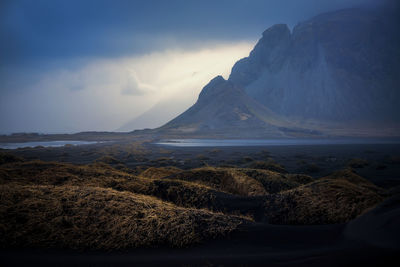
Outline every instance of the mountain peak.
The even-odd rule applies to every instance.
[[[210,81],[206,86],[215,86],[219,84],[221,84],[227,81],[220,75],[217,76],[211,80]]]
[[[280,35],[287,35],[288,32],[290,35],[290,30],[287,25],[288,24],[275,24],[267,29],[263,32],[262,36],[266,38],[273,36]]]
[[[222,90],[220,89],[227,89],[229,82],[224,79],[221,75],[219,75],[214,78],[204,87],[199,96],[199,100],[205,99],[217,94]]]
[[[258,78],[258,77],[266,68],[271,69],[279,69],[284,62],[286,55],[291,43],[291,32],[286,24],[276,24],[264,31],[262,37],[251,52],[249,56],[238,61],[233,67],[229,80],[238,85],[244,87]]]

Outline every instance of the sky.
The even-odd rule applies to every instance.
[[[286,23],[291,29],[298,23],[322,12],[365,5],[376,5],[380,0],[216,0],[167,0],[0,0],[0,134],[8,134],[13,132],[70,133],[84,131],[127,131],[161,126],[194,104],[201,90],[214,76],[221,75],[227,79],[234,63],[239,59],[247,56],[265,29],[277,23]]]

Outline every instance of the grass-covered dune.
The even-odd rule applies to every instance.
[[[348,222],[375,206],[383,200],[384,192],[373,184],[349,170],[338,172],[326,177],[316,179],[306,175],[277,172],[265,169],[205,167],[187,170],[182,170],[175,167],[149,167],[134,175],[130,172],[116,169],[105,163],[99,162],[87,165],[77,165],[57,162],[27,161],[17,157],[8,156],[0,158],[0,223],[1,247],[44,247],[48,248],[63,247],[78,249],[119,249],[162,246],[185,247],[210,239],[225,236],[239,227],[252,221],[276,224],[330,224]]]
[[[178,168],[174,167],[150,167],[148,168],[142,172],[140,174],[141,177],[158,179],[160,178],[164,178],[171,175],[182,172],[182,170]]]
[[[0,184],[35,185],[70,186],[81,186],[107,188],[113,189],[117,191],[127,191],[133,193],[153,196],[165,201],[170,202],[182,207],[207,208],[211,210],[220,211],[225,209],[225,203],[234,197],[233,195],[218,191],[210,187],[196,183],[191,183],[186,181],[169,179],[154,179],[141,176],[137,176],[115,169],[104,163],[98,163],[87,165],[75,165],[64,163],[36,161],[29,161],[27,162],[17,162],[10,164],[5,164],[0,167]]]
[[[270,223],[283,224],[330,224],[347,222],[357,217],[365,211],[381,202],[383,198],[380,194],[380,189],[357,175],[347,170],[338,173],[292,189],[269,196],[266,203],[266,216]]]
[[[200,209],[183,208],[157,199],[149,196],[99,187],[75,186],[26,185],[4,184],[0,186],[1,201],[0,206],[0,230],[3,237],[0,242],[2,248],[21,247],[67,248],[80,249],[100,249],[104,250],[162,246],[185,247],[204,240],[223,236],[235,229],[244,219]]]
[[[246,196],[257,196],[266,195],[267,193],[261,183],[255,179],[246,175],[246,174],[237,170],[233,168],[224,168],[205,167],[191,170],[178,173],[172,175],[167,177],[167,178],[187,181],[204,185],[215,189],[221,191],[237,195]]]

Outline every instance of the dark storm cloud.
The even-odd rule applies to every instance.
[[[203,0],[199,1],[175,0],[166,1],[124,0],[107,1],[103,0],[68,0],[63,1],[51,0],[31,0],[11,1],[3,0],[1,5],[0,32],[0,49],[1,65],[22,62],[39,60],[43,61],[59,58],[90,57],[111,57],[129,54],[138,54],[169,46],[185,46],[200,40],[209,39],[225,40],[254,39],[267,27],[274,23],[279,23],[283,22],[292,25],[311,16],[324,11],[375,2],[370,0],[340,0],[332,1],[310,0],[300,1],[296,0],[276,1],[234,1],[230,0],[210,1]]]

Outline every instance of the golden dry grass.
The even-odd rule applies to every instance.
[[[199,168],[174,174],[168,177],[169,179],[189,181],[189,182],[201,184],[215,189],[216,190],[221,191],[232,194],[244,196],[261,196],[267,193],[264,188],[262,184],[258,181],[248,176],[244,173],[231,168],[224,168],[206,167],[202,167],[204,168]]]
[[[258,169],[250,169],[239,169],[237,170],[256,180],[262,184],[266,192],[272,194],[298,187],[300,185],[312,182],[314,180],[311,176],[300,174],[288,174],[280,173],[268,170]]]
[[[96,187],[76,186],[22,185],[9,184],[0,186],[0,232],[2,237],[0,244],[1,248],[20,247],[34,247],[113,250],[137,247],[149,247],[162,246],[185,247],[208,239],[226,235],[237,227],[244,220],[238,217],[215,213],[205,210],[181,208],[149,196]]]
[[[324,178],[333,179],[335,179],[344,180],[361,187],[365,188],[366,190],[370,190],[375,192],[379,192],[383,190],[369,181],[358,175],[350,169],[345,169],[343,170],[337,171]]]
[[[3,165],[0,169],[0,184],[12,183],[23,185],[54,185],[85,186],[106,188],[110,188],[120,191],[128,191],[134,193],[143,194],[157,197],[183,207],[208,208],[215,210],[221,210],[217,202],[216,197],[217,191],[206,186],[185,181],[164,179],[149,179],[129,174],[115,169],[104,163],[99,163],[87,165],[75,165],[64,163],[36,161],[20,162]]]
[[[348,171],[334,173],[331,177],[322,178],[315,181],[278,194],[270,195],[267,200],[266,205],[266,213],[270,223],[281,224],[319,224],[342,223],[352,220],[361,214],[366,210],[381,202],[383,199],[379,192],[378,188],[359,176]]]
[[[170,166],[166,167],[151,167],[145,170],[141,173],[140,174],[141,177],[156,179],[164,178],[171,175],[181,172],[182,172],[182,170],[178,168]]]
[[[119,170],[103,162],[86,165],[76,165],[56,162],[26,161],[16,157],[3,156],[0,167],[0,223],[1,247],[65,247],[79,249],[103,249],[108,250],[154,246],[169,246],[184,247],[207,239],[225,235],[236,228],[241,222],[249,222],[248,218],[238,216],[250,215],[277,224],[322,224],[346,222],[356,217],[382,200],[381,189],[349,170],[340,171],[318,180],[306,175],[281,173],[262,169],[205,167],[184,171],[174,167],[148,168],[137,175],[125,171],[126,167]],[[234,212],[237,216],[228,214]]]
[[[269,160],[265,161],[255,161],[250,164],[249,164],[248,168],[255,169],[259,169],[268,170],[281,173],[287,173],[286,169],[281,165],[277,163],[272,160]]]

